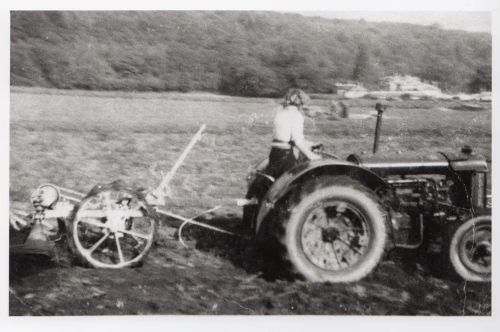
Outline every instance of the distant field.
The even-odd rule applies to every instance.
[[[233,230],[240,221],[240,209],[235,207],[232,200],[245,194],[245,177],[251,166],[267,155],[271,138],[271,119],[279,101],[270,99],[245,99],[205,94],[95,93],[33,89],[12,89],[11,96],[10,200],[14,204],[28,202],[31,191],[41,183],[50,182],[85,192],[97,183],[121,179],[138,187],[148,188],[157,184],[160,178],[151,168],[169,169],[201,124],[207,124],[207,135],[195,147],[176,176],[173,185],[173,198],[167,203],[173,211],[188,216],[196,215],[203,209],[222,204],[226,207],[206,221]],[[190,226],[186,240],[191,248],[185,249],[173,238],[173,228],[162,222],[157,244],[142,267],[115,271],[83,268],[78,266],[60,267],[39,259],[11,258],[9,309],[10,315],[195,314],[244,314],[417,315],[491,315],[491,284],[474,285],[439,279],[417,264],[415,258],[397,255],[386,258],[371,276],[359,282],[347,285],[263,280],[250,262],[244,241]],[[453,104],[442,102],[413,102],[414,108],[400,102],[393,103],[385,115],[380,153],[392,158],[431,158],[436,151],[458,151],[465,143],[475,147],[477,152],[491,158],[491,112],[489,103],[486,111],[452,111]],[[375,118],[368,117],[363,120],[336,120],[324,115],[306,121],[306,134],[311,140],[323,142],[327,149],[343,157],[352,152],[368,155],[371,149]],[[352,114],[358,117],[372,113],[374,100],[347,101]],[[313,100],[313,106],[327,108],[328,100]]]
[[[268,153],[273,112],[279,105],[279,100],[229,97],[205,94],[103,93],[86,93],[24,88],[11,91],[11,200],[26,200],[31,190],[41,183],[50,182],[84,191],[89,190],[95,183],[111,181],[119,178],[137,186],[152,187],[160,178],[149,169],[156,165],[168,170],[201,124],[207,124],[206,136],[193,150],[175,178],[173,205],[185,210],[209,207],[228,199],[242,196],[245,191],[245,177],[249,168]],[[400,109],[402,102],[398,102],[385,113],[380,153],[396,158],[407,155],[422,157],[438,151],[457,151],[466,143],[491,160],[491,111],[451,111],[445,103],[421,101],[432,108]],[[375,119],[335,121],[324,116],[306,119],[306,135],[313,141],[323,142],[328,150],[344,157],[351,153],[370,153],[372,143]],[[375,100],[347,101],[351,114],[367,114],[372,112]],[[327,108],[326,100],[313,100],[312,104]]]

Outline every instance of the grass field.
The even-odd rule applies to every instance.
[[[206,136],[195,147],[177,174],[172,187],[174,194],[168,204],[171,209],[186,216],[196,215],[201,210],[221,204],[228,223],[239,223],[240,210],[231,200],[244,196],[246,187],[245,177],[251,166],[267,155],[270,141],[273,110],[279,107],[279,100],[228,97],[203,94],[142,94],[63,92],[32,89],[14,89],[11,93],[10,190],[11,202],[28,202],[31,191],[42,183],[50,182],[85,192],[96,184],[121,179],[137,187],[151,188],[159,182],[158,168],[168,170],[201,124],[207,124]],[[427,107],[419,107],[418,102],[411,101],[416,107],[408,108],[401,102],[393,103],[385,114],[380,153],[391,158],[432,158],[438,151],[457,152],[465,144],[471,145],[477,152],[491,159],[491,104],[483,104],[485,111],[452,111],[450,102],[423,102]],[[252,312],[234,306],[214,311],[189,303],[185,308],[177,310],[157,299],[160,309],[144,307],[121,311],[111,306],[100,313],[271,313],[402,314],[489,314],[489,290],[469,307],[460,303],[454,308],[442,307],[448,300],[430,300],[430,307],[408,306],[398,311],[397,289],[385,298],[391,310],[365,309],[331,309],[318,302],[315,309],[302,298],[297,311],[286,306],[252,307]],[[338,120],[323,115],[316,118],[306,118],[305,135],[312,141],[323,142],[327,150],[344,157],[353,152],[368,155],[371,150],[375,118]],[[202,265],[208,260],[206,252],[186,252],[170,243],[172,254],[154,253],[142,271],[158,275],[153,280],[161,279],[151,262],[159,262],[164,258],[176,267],[184,264],[171,256],[180,254]],[[321,286],[269,284],[260,279],[252,286],[267,294],[288,288],[300,293],[311,287],[317,289],[310,294],[322,293]],[[102,272],[75,268],[62,271],[68,281],[82,274],[115,282],[113,272]],[[214,258],[208,272],[223,280],[222,272],[212,271],[214,266],[221,265],[245,280],[250,277],[224,259]],[[370,114],[375,101],[347,101],[351,114]],[[442,296],[449,296],[449,306],[460,300],[460,284],[442,289]],[[51,309],[40,309],[43,314],[74,314],[80,312],[65,308],[63,299]],[[423,277],[415,291],[407,296],[417,299],[420,288],[434,290],[440,282],[431,287]],[[11,298],[11,314],[27,314],[22,305]],[[16,292],[37,292],[22,283],[17,285]],[[68,282],[67,286],[53,291],[61,294],[77,286]],[[313,100],[312,105],[327,108],[327,100]],[[326,285],[330,291],[341,292],[337,286]],[[197,283],[208,277],[197,272]],[[99,314],[99,309],[93,309],[84,313]],[[360,287],[371,287],[360,282]],[[360,291],[355,289],[348,296]]]
[[[152,172],[151,168],[168,170],[201,124],[207,124],[207,133],[188,158],[176,177],[173,188],[176,194],[172,203],[181,207],[208,207],[222,200],[242,196],[245,190],[245,177],[250,167],[268,153],[273,110],[280,106],[276,100],[258,99],[254,102],[248,99],[212,97],[196,98],[185,94],[183,99],[151,94],[146,98],[125,98],[103,94],[91,96],[79,96],[52,94],[33,94],[27,91],[11,93],[11,200],[26,200],[32,188],[43,182],[51,182],[86,192],[97,182],[105,182],[120,178],[136,186],[151,187],[159,181],[159,174]],[[458,152],[463,145],[468,144],[491,160],[491,112],[451,111],[440,103],[433,108],[421,109],[389,108],[385,115],[380,153],[392,157],[425,157],[438,151]],[[372,144],[375,119],[335,121],[323,117],[314,119],[306,118],[305,133],[312,141],[323,142],[327,149],[343,157],[351,153],[370,153]],[[374,101],[368,101],[366,106],[351,106],[351,113],[372,113]],[[312,101],[321,106],[325,101]]]

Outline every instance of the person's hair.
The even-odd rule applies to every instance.
[[[284,100],[282,104],[284,106],[292,105],[297,106],[299,107],[304,105],[305,103],[309,101],[309,97],[308,96],[304,91],[300,89],[293,88],[288,90],[284,97]]]

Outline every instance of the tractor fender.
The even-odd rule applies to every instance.
[[[260,206],[255,223],[256,227],[255,231],[258,233],[261,225],[266,218],[273,209],[276,203],[294,188],[294,185],[298,184],[308,179],[324,175],[346,175],[361,182],[362,184],[375,191],[381,189],[387,188],[388,184],[379,176],[370,170],[347,161],[346,160],[323,160],[311,161],[300,164],[285,173],[275,181],[264,197]]]

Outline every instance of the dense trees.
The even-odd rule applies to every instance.
[[[367,85],[376,85],[377,83],[383,75],[381,70],[379,70],[378,64],[373,62],[371,59],[370,51],[369,47],[366,43],[362,42],[359,46],[358,52],[355,60],[354,67],[353,75],[352,76],[353,80],[365,83]],[[396,70],[394,72],[405,72],[408,70]]]
[[[206,90],[238,95],[257,96],[278,96],[291,85],[315,92],[331,92],[335,81],[357,80],[369,85],[375,85],[381,76],[394,73],[417,75],[440,83],[443,88],[451,90],[472,91],[491,88],[491,34],[471,33],[415,25],[342,20],[269,12],[175,12],[11,12],[11,84],[63,88],[145,90],[165,91],[170,90]]]
[[[469,83],[469,87],[471,92],[491,91],[492,87],[492,69],[491,64],[486,64],[486,65],[479,67],[474,74],[471,79]]]

